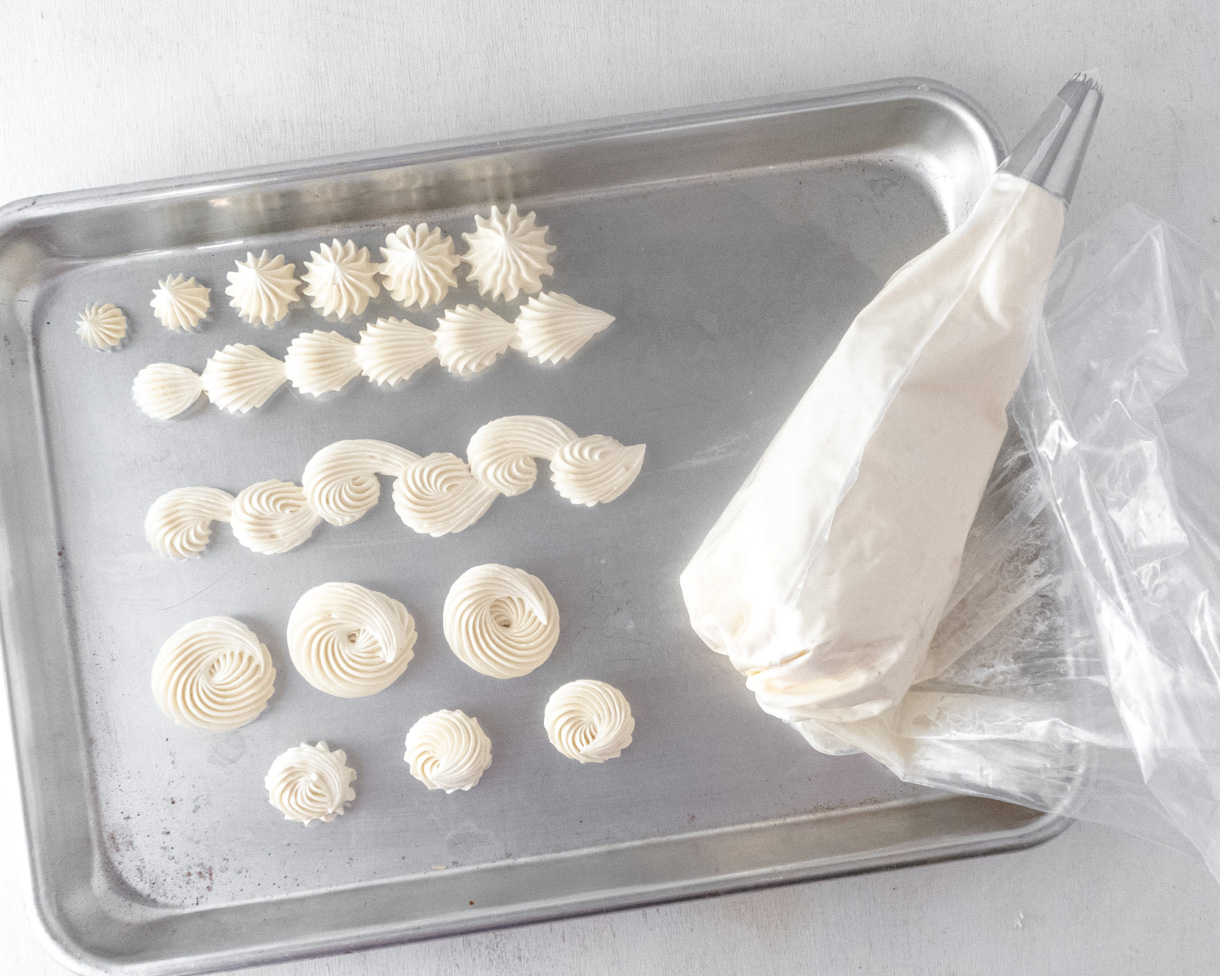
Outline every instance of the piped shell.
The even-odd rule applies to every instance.
[[[285,364],[256,346],[245,344],[230,344],[214,353],[205,364],[202,376],[203,387],[210,400],[219,407],[231,413],[244,413],[263,406],[288,378]]]
[[[436,333],[410,322],[394,318],[381,318],[361,332],[355,355],[357,363],[365,377],[379,385],[387,384],[391,386],[409,378],[422,367],[437,358]]]
[[[356,358],[356,344],[338,332],[316,330],[299,334],[290,344],[285,356],[286,376],[297,390],[315,396],[339,390],[362,372]]]
[[[571,359],[587,342],[614,322],[614,316],[578,302],[566,294],[551,292],[532,297],[520,310],[514,322],[518,332],[513,345],[541,363],[560,363]]]
[[[434,337],[440,363],[453,374],[466,376],[483,371],[503,355],[516,335],[516,327],[491,310],[471,305],[458,305],[453,309],[447,310],[439,321]]]
[[[133,381],[132,396],[140,410],[152,419],[168,420],[186,411],[197,402],[204,391],[202,378],[189,368],[171,363],[152,363],[141,369]]]

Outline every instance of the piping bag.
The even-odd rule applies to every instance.
[[[898,270],[857,318],[680,576],[693,629],[712,650],[728,655],[765,711],[789,722],[854,722],[879,715],[897,703],[917,676],[958,577],[966,539],[1008,427],[1006,409],[1025,369],[1072,194],[1103,96],[1094,75],[1083,72],[1070,80],[998,170],[965,223]]]

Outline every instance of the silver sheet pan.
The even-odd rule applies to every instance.
[[[18,202],[0,214],[0,452],[0,609],[36,914],[55,951],[82,972],[195,972],[1032,844],[1056,832],[1059,820],[994,802],[939,795],[899,784],[867,758],[824,758],[756,707],[738,675],[689,632],[676,581],[681,568],[860,307],[896,267],[964,217],[1001,155],[998,134],[971,100],[934,82],[897,81],[773,101],[551,129],[486,140]],[[130,402],[130,380],[145,363],[168,359],[198,368],[219,345],[249,340],[274,353],[321,320],[303,307],[271,334],[242,324],[223,296],[224,274],[248,249],[282,251],[299,266],[319,240],[351,237],[374,248],[401,222],[425,219],[456,235],[493,202],[536,209],[558,247],[551,286],[613,313],[618,322],[569,365],[542,370],[515,354],[467,383],[432,368],[393,393],[361,381],[319,402],[284,390],[264,409],[241,419],[210,409],[176,423],[149,422]],[[441,540],[413,535],[388,504],[343,530],[323,525],[305,547],[274,558],[247,553],[222,526],[204,557],[178,566],[155,557],[142,538],[146,506],[169,487],[204,483],[234,491],[264,478],[296,479],[315,450],[339,437],[381,437],[420,452],[463,450],[478,425],[509,412],[550,414],[578,431],[649,444],[640,480],[614,504],[577,510],[544,485],[496,504],[473,529]],[[373,698],[346,702],[316,693],[291,669],[284,638],[288,611],[308,586],[351,579],[402,599],[418,620],[417,658],[397,685]],[[268,643],[281,675],[269,711],[245,729],[215,736],[174,727],[153,707],[148,668],[163,639],[183,622],[212,613],[239,616]],[[527,677],[502,683],[465,669],[444,645],[440,617],[446,588],[467,567],[490,560],[525,567],[548,582],[564,615],[561,641],[549,663]],[[623,688],[637,716],[636,741],[620,761],[580,767],[548,746],[540,712],[552,689],[575,677],[598,677]],[[282,748],[323,738],[346,749],[359,773],[357,803],[337,822],[305,829],[285,822],[266,802],[262,774]],[[470,794],[430,793],[407,775],[401,740],[415,717],[444,706],[478,715],[494,742],[494,765]],[[213,287],[213,316],[198,335],[172,334],[155,323],[148,302],[157,278],[182,270]],[[133,324],[130,344],[112,355],[86,350],[72,332],[77,312],[93,300],[120,304]],[[383,292],[361,321],[397,309]],[[465,285],[446,304],[477,299]]]

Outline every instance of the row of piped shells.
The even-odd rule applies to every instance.
[[[583,763],[599,763],[618,757],[631,743],[635,725],[628,701],[616,687],[597,680],[581,679],[563,685],[548,698],[543,721],[549,741],[562,754]],[[313,746],[303,742],[276,757],[264,779],[270,803],[288,820],[308,825],[315,821],[331,822],[355,800],[356,771],[349,766],[345,750],[333,750],[323,741]],[[431,790],[468,791],[476,785],[492,762],[492,742],[476,718],[460,710],[437,710],[418,719],[406,734],[404,759],[412,776]]]
[[[443,313],[434,331],[398,318],[381,318],[361,332],[358,343],[335,331],[314,330],[296,336],[282,361],[251,344],[230,344],[213,354],[200,374],[175,363],[154,363],[142,368],[133,381],[132,396],[141,411],[151,418],[167,420],[186,412],[203,397],[233,415],[261,407],[288,381],[300,392],[315,396],[339,391],[360,374],[378,385],[397,386],[434,359],[455,376],[468,376],[485,370],[511,347],[542,363],[558,364],[569,360],[589,341],[613,322],[614,317],[555,291],[529,298],[512,323],[491,310],[463,304]]]
[[[386,236],[381,262],[372,261],[368,247],[358,247],[352,240],[323,243],[311,255],[299,280],[283,254],[248,253],[245,261],[235,261],[236,270],[227,274],[229,303],[247,323],[273,328],[286,317],[303,284],[305,296],[320,314],[342,320],[361,314],[383,286],[400,305],[422,308],[439,303],[457,283],[456,269],[463,261],[470,266],[466,277],[478,285],[480,294],[511,301],[521,293],[532,294],[541,290],[541,276],[554,273],[549,259],[556,247],[546,242],[547,225],[538,225],[533,211],[522,218],[513,204],[505,213],[493,206],[489,217],[475,216],[476,231],[463,234],[468,246],[465,255],[457,256],[452,238],[427,224],[404,225]],[[174,274],[159,280],[149,303],[161,324],[174,331],[195,331],[211,308],[211,288],[184,274]],[[127,335],[127,320],[122,311],[111,303],[96,303],[83,310],[77,321],[77,334],[87,346],[97,349],[116,349]]]
[[[380,476],[393,476],[393,504],[401,520],[414,531],[436,537],[464,530],[480,518],[499,495],[514,496],[532,488],[537,476],[536,458],[548,461],[553,486],[573,504],[590,506],[614,500],[634,482],[642,466],[646,445],[627,446],[604,434],[581,437],[557,420],[523,414],[494,420],[476,431],[467,448],[469,463],[451,453],[436,453],[422,457],[396,445],[371,439],[337,441],[317,452],[305,467],[301,485],[274,479],[253,484],[234,497],[221,489],[191,486],[171,490],[154,501],[145,518],[145,538],[156,552],[176,560],[200,554],[209,543],[213,521],[228,522],[240,544],[257,553],[270,554],[289,551],[306,542],[322,519],[337,527],[350,524],[369,512],[380,500]]]

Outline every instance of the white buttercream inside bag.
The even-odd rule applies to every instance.
[[[1028,360],[1031,330],[1042,303],[1063,225],[1064,205],[1057,197],[1015,175],[997,173],[967,221],[898,271],[858,317],[685,569],[680,580],[693,628],[712,649],[729,656],[765,710],[787,720],[851,721],[877,715],[898,701],[918,673],[958,575],[964,543],[1007,427],[1005,411]]]

